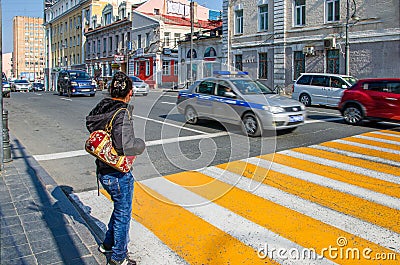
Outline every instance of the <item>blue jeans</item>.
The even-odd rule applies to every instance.
[[[114,208],[108,225],[108,229],[103,244],[105,245],[112,246],[112,254],[111,259],[118,261],[124,260],[127,255],[128,250],[130,219],[131,221],[132,201],[134,186],[134,181],[133,176],[130,172],[126,173],[117,172],[104,175],[99,174],[99,179],[105,190],[109,193],[114,204]]]

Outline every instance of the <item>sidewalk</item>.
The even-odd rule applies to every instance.
[[[33,264],[43,265],[48,264],[106,264],[106,258],[97,251],[99,239],[89,229],[87,224],[57,184],[47,173],[27,152],[18,140],[10,136],[11,149],[13,161],[5,164],[4,170],[0,172],[0,200],[1,232],[1,249],[0,264],[4,265]]]

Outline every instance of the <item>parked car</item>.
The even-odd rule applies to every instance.
[[[365,119],[376,121],[386,120],[400,122],[400,78],[376,78],[374,79],[361,79],[351,88],[345,91],[339,104],[339,108],[344,118],[346,123],[355,125],[360,123]]]
[[[32,86],[30,82],[28,80],[24,79],[18,79],[14,80],[14,85],[13,83],[12,91],[23,91],[27,92],[32,91]]]
[[[6,98],[10,98],[11,87],[8,81],[4,80],[2,80],[2,96]]]
[[[319,73],[304,73],[296,80],[293,86],[292,98],[298,100],[306,106],[315,105],[337,106],[342,96],[344,91],[349,88],[357,82],[357,79],[351,76],[333,74]]]
[[[193,124],[197,123],[200,118],[211,118],[219,121],[242,126],[243,134],[253,137],[262,135],[263,130],[293,130],[304,123],[306,117],[305,106],[301,103],[292,99],[278,95],[260,82],[251,80],[245,72],[214,71],[215,77],[210,77],[196,82],[186,90],[180,91],[178,95],[177,104],[178,111],[184,115],[187,122]]]
[[[86,95],[95,96],[96,90],[96,82],[91,77],[91,76],[84,71],[76,70],[63,70],[58,73],[57,88],[60,95],[66,94],[70,97],[74,95]]]
[[[135,76],[130,76],[131,80],[132,78],[133,86],[133,92],[135,95],[138,94],[142,94],[143,96],[147,96],[149,92],[149,85],[139,78]]]
[[[43,91],[44,89],[44,84],[38,82],[34,82],[33,84],[32,82],[33,91]]]

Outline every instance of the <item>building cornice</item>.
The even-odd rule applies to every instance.
[[[131,22],[128,18],[124,18],[124,19],[116,21],[110,24],[103,26],[98,27],[94,29],[89,30],[85,32],[85,36],[87,36],[95,34],[99,32],[107,29],[111,29],[117,27],[118,27],[124,24],[129,24],[127,25],[131,26]]]

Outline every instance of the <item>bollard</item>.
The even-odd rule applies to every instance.
[[[8,112],[7,110],[3,110],[2,122],[3,124],[3,159],[4,163],[10,162],[12,161],[11,154],[11,149],[9,137],[8,120]]]

